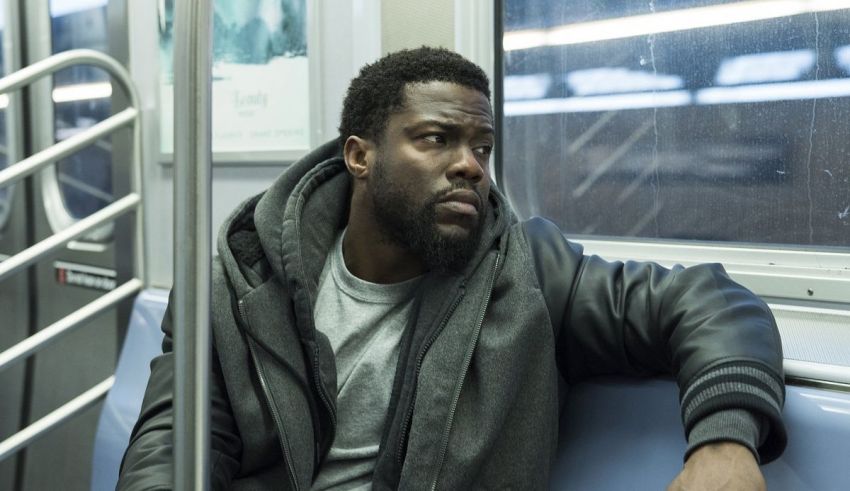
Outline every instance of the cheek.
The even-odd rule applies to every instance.
[[[404,196],[404,200],[410,205],[418,208],[428,204],[437,194],[451,186],[445,174],[445,166],[438,161],[421,155],[412,155],[403,152],[393,156],[395,165],[385,169],[385,182],[396,190],[394,194]]]
[[[441,172],[437,164],[423,164],[421,165],[412,165],[407,168],[404,174],[403,178],[410,191],[412,196],[426,196],[445,187],[446,183],[441,180],[445,177],[443,172]]]
[[[433,184],[428,176],[414,169],[409,169],[396,175],[394,180],[390,185],[394,187],[396,196],[412,208],[417,209],[428,203],[434,193]]]

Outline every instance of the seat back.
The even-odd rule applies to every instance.
[[[680,471],[686,443],[679,413],[678,387],[670,380],[605,378],[582,383],[571,388],[561,420],[559,457],[553,470],[552,489],[607,491],[665,489]],[[847,464],[850,453],[850,393],[832,391],[788,385],[783,416],[788,434],[788,445],[781,458],[762,467],[770,491],[850,490],[850,468]]]
[[[570,387],[561,420],[559,455],[552,473],[552,488],[603,491],[664,489],[680,471],[686,444],[680,419],[677,386],[672,380],[647,379],[598,378]],[[784,413],[788,434],[788,447],[779,459],[762,467],[768,486],[773,491],[850,490],[850,470],[846,460],[850,452],[850,393],[794,386],[787,386]],[[135,301],[127,334],[115,374],[115,384],[106,399],[98,424],[92,468],[92,491],[113,490],[117,481],[120,462],[128,443],[131,430],[138,417],[149,374],[149,362],[161,352],[162,333],[160,327],[168,301],[168,291],[149,289],[142,292]]]
[[[168,290],[148,289],[141,292],[135,300],[126,336],[115,372],[115,382],[104,403],[98,424],[93,455],[91,489],[95,491],[114,490],[117,482],[120,463],[128,444],[131,431],[139,415],[142,401],[150,372],[150,361],[161,352],[161,344],[163,336],[160,326],[168,301]]]

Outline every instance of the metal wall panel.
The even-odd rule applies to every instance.
[[[34,422],[113,374],[120,321],[115,311],[109,311],[97,317],[33,356],[27,424]],[[92,453],[96,423],[101,404],[97,404],[48,433],[20,453],[19,489],[87,489],[89,485]],[[115,245],[111,242],[74,244],[35,264],[35,325],[39,331],[100,296],[102,292],[94,289],[62,282],[56,268],[56,261],[110,270],[115,270]],[[51,17],[47,0],[26,0],[23,11],[26,30],[26,65],[53,54]],[[31,145],[34,152],[54,144],[57,127],[53,91],[49,82],[32,87],[29,108],[31,119]],[[35,241],[42,240],[55,232],[48,218],[48,194],[51,179],[56,179],[57,173],[48,171],[37,177],[30,219],[34,224]],[[129,165],[130,152],[113,152],[122,157],[113,167]],[[104,141],[100,145],[107,149],[116,142]],[[121,171],[113,174],[127,176],[129,172]]]

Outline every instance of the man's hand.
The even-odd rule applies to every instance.
[[[682,471],[668,487],[668,491],[685,491],[734,490],[759,491],[766,491],[766,484],[755,458],[748,448],[737,443],[731,442],[716,442],[699,447],[687,460]]]

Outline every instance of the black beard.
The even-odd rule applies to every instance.
[[[444,273],[458,272],[469,262],[476,250],[481,236],[486,210],[487,197],[481,197],[482,208],[479,212],[479,220],[465,237],[447,237],[438,231],[436,218],[436,206],[443,197],[450,192],[459,189],[468,189],[478,192],[474,188],[466,183],[458,181],[450,189],[433,196],[422,208],[414,208],[408,200],[409,192],[407,188],[388,182],[383,170],[383,162],[379,159],[375,165],[370,186],[375,218],[386,239],[418,255],[429,270]]]

